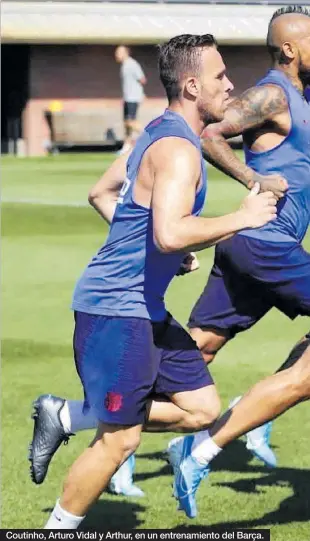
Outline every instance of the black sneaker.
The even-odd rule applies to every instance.
[[[32,481],[37,484],[43,483],[47,473],[50,462],[53,456],[62,443],[67,444],[72,434],[66,434],[60,419],[60,412],[65,403],[64,399],[51,395],[42,395],[33,402],[34,410],[32,416],[34,423],[33,437],[29,449],[30,473]]]

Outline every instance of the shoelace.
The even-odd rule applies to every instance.
[[[75,434],[65,434],[64,437],[64,441],[63,443],[65,446],[68,445],[69,441],[71,436],[75,436]]]
[[[198,476],[192,488],[186,492],[181,485],[181,488],[185,494],[180,498],[184,498],[187,496],[191,495],[195,495],[195,494],[202,479],[207,475],[208,471],[207,467],[206,469],[202,470],[199,471]]]
[[[184,459],[185,449],[183,449],[183,450],[178,468],[177,480],[176,481],[176,487],[178,484],[181,488],[181,490],[185,494],[180,497],[178,496],[179,500],[184,498],[192,494],[195,494],[199,485],[200,481],[207,475],[208,471],[208,467],[199,470],[198,476],[197,480],[192,488],[188,490],[187,487],[185,489],[183,484],[185,481],[184,476],[181,465]]]

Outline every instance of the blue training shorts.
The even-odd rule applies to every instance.
[[[196,344],[187,332],[169,315],[165,321],[157,323],[144,319],[129,317],[112,317],[75,312],[75,327],[73,344],[76,367],[83,386],[85,398],[84,410],[90,407],[95,411],[99,420],[105,423],[124,425],[144,424],[148,397],[153,394],[170,395],[179,392],[196,390],[214,383]]]
[[[192,311],[188,324],[190,328],[203,328],[223,331],[227,337],[231,338],[237,333],[249,328],[264,316],[271,308],[275,307],[292,319],[299,315],[310,315],[310,254],[305,251],[301,245],[293,242],[285,243],[278,243],[262,241],[243,235],[236,235],[230,239],[222,242],[216,248],[214,264],[207,285]]]

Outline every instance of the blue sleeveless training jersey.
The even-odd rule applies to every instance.
[[[282,72],[271,69],[258,85],[272,84],[280,86],[285,92],[289,107],[291,119],[291,130],[287,137],[276,147],[270,150],[258,153],[252,151],[245,147],[246,163],[257,172],[264,175],[278,173],[285,177],[289,186],[287,194],[278,202],[278,215],[275,221],[269,223],[261,228],[242,231],[239,234],[271,242],[301,242],[305,235],[309,224],[310,208],[310,104],[297,90]]]
[[[78,282],[74,294],[72,308],[77,311],[108,316],[148,318],[154,321],[163,321],[166,316],[164,301],[164,294],[170,282],[177,272],[184,257],[184,253],[163,254],[159,251],[153,242],[153,231],[152,210],[136,204],[133,197],[134,185],[144,153],[155,141],[165,137],[180,137],[188,140],[201,152],[200,139],[196,136],[183,118],[170,110],[166,110],[164,114],[150,123],[139,138],[127,164],[127,177],[120,192],[118,202],[107,240],[92,260]],[[197,192],[192,213],[198,215],[201,211],[205,202],[207,180],[204,162],[201,156],[201,177],[200,186]]]

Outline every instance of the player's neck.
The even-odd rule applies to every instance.
[[[290,81],[297,90],[302,94],[304,93],[305,87],[305,86],[298,73],[297,71],[290,66],[292,65],[278,64],[277,63],[272,67],[275,69],[282,72]]]
[[[203,122],[200,117],[199,112],[195,108],[190,106],[188,107],[184,105],[179,102],[174,102],[169,105],[168,109],[178,114],[183,117],[186,122],[198,138],[201,134],[205,126]]]

